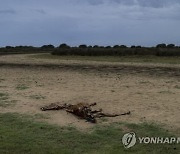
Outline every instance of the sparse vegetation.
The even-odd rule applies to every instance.
[[[103,122],[108,122],[108,119],[104,117],[103,116],[100,120]]]
[[[5,107],[9,104],[7,104],[7,99],[9,98],[8,95],[9,94],[3,93],[0,92],[0,107]]]
[[[175,136],[153,124],[147,124],[145,123],[137,125],[138,124],[123,124],[117,123],[105,126],[97,126],[92,130],[89,131],[89,133],[81,132],[72,127],[61,127],[54,125],[49,125],[45,123],[33,121],[32,119],[22,115],[6,113],[7,114],[0,114],[0,153],[5,153],[9,154],[14,153],[14,154],[27,153],[31,154],[36,153],[41,153],[43,154],[50,153],[54,154],[59,153],[65,154],[75,153],[73,154],[80,153],[131,153],[135,154],[152,153],[171,153],[175,154],[180,152],[180,144],[174,144],[173,145],[167,144],[150,144],[146,145],[142,144],[137,144],[133,147],[129,149],[125,149],[122,144],[121,139],[124,133],[127,133],[122,129],[125,127],[132,131],[136,133],[138,137],[143,136],[157,136],[166,137]]]
[[[176,89],[180,89],[180,86],[178,85],[175,86]]]
[[[0,86],[0,88],[6,88],[8,86]]]
[[[9,95],[6,93],[1,93],[0,91],[0,107],[6,107],[12,105],[14,105],[16,102],[16,100],[9,100]]]
[[[49,119],[48,115],[47,114],[45,115],[46,114],[36,113],[33,117],[33,119],[37,120],[38,119]]]
[[[25,90],[29,88],[29,87],[24,84],[21,84],[17,85],[16,89],[19,90]]]
[[[3,100],[6,99],[8,95],[5,93],[0,93],[0,97],[2,101]]]
[[[139,84],[149,84],[151,82],[147,81],[140,81]]]
[[[0,83],[3,81],[5,81],[5,79],[1,78],[0,79]]]
[[[164,91],[161,91],[158,93],[163,94],[168,94],[166,93],[170,94],[174,94],[174,93],[168,90]]]
[[[38,95],[30,95],[29,97],[32,99],[37,99],[37,100],[41,99],[45,99],[46,97],[39,94],[40,95],[36,94]]]

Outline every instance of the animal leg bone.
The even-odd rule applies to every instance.
[[[100,112],[95,115],[96,118],[107,117],[113,117],[125,115],[130,115],[130,111],[128,112],[127,112],[120,114],[111,114]]]
[[[65,106],[63,105],[58,105],[53,103],[47,106],[41,107],[42,112],[43,111],[52,110],[60,110],[65,108]]]

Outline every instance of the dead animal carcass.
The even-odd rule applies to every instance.
[[[98,110],[92,110],[91,107],[96,105],[96,103],[89,104],[83,103],[79,103],[75,105],[70,104],[66,104],[66,103],[61,105],[55,104],[57,103],[53,103],[47,106],[42,107],[41,109],[42,111],[53,110],[63,110],[63,109],[67,112],[71,113],[77,116],[87,120],[89,122],[96,123],[96,118],[107,117],[114,117],[124,115],[129,115],[131,111],[123,113],[119,114],[110,114],[104,113],[103,114],[102,109]]]

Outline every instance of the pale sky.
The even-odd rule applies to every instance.
[[[159,43],[173,43],[180,46],[180,0],[0,0],[0,46],[5,46],[10,45],[14,46],[19,45],[26,45],[41,46],[45,44],[52,44],[56,46],[62,43],[66,43],[72,46],[81,44],[94,45],[108,45],[123,44],[128,46],[132,45],[153,46]]]

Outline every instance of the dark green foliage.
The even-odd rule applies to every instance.
[[[98,45],[94,45],[93,48],[99,48],[99,46]]]
[[[173,44],[169,44],[168,43],[167,48],[174,48],[176,46]]]
[[[15,47],[9,46],[4,47],[7,49],[13,49]]]
[[[113,48],[119,48],[121,46],[118,45],[114,45]]]
[[[40,47],[39,49],[39,47],[27,46],[18,46],[14,47],[10,46],[7,46],[3,48],[0,48],[0,55],[13,54],[23,54],[38,53],[44,53],[49,52],[49,53],[53,51],[53,48],[51,48],[47,49],[47,47],[45,48]]]
[[[107,49],[111,48],[111,46],[107,46],[104,48],[108,48]]]
[[[162,43],[163,44],[159,44],[155,47],[158,48],[166,48],[166,44]]]
[[[78,46],[80,47],[78,48],[87,48],[87,45],[83,44]]]
[[[90,46],[84,45],[86,44],[79,45],[79,47],[71,47],[64,43],[55,48],[53,45],[43,45],[42,47],[24,46],[18,46],[14,47],[10,46],[7,46],[3,48],[0,48],[0,55],[7,54],[12,54],[31,53],[51,53],[54,55],[68,55],[87,56],[125,56],[138,55],[142,56],[146,55],[157,56],[180,56],[180,48],[176,46],[173,44],[169,44],[167,45],[163,43],[159,44],[155,47],[148,47],[136,46],[134,45],[130,47],[128,47],[124,45],[114,45],[113,47],[109,46],[103,47],[105,46],[97,46],[99,45]]]
[[[127,48],[127,46],[125,45],[120,45],[120,48]]]
[[[51,45],[44,45],[40,48],[43,49],[51,49],[56,48],[54,46],[50,44]]]
[[[60,48],[67,49],[71,47],[64,43],[62,44],[60,44],[58,48]]]
[[[90,46],[89,44],[88,48],[92,48],[91,44]]]
[[[51,53],[54,55],[71,55],[88,56],[119,56],[136,55],[144,55],[161,56],[180,56],[180,49],[176,48],[147,48],[139,46],[138,46],[134,48],[123,48],[119,46],[116,46],[112,48],[110,47],[105,47],[99,48],[101,47],[91,48],[79,48],[75,47],[67,49],[56,49]]]
[[[155,50],[156,52],[155,51],[156,54],[154,55],[159,56],[180,56],[180,50],[176,48],[168,48],[170,49],[166,48],[159,48]]]

